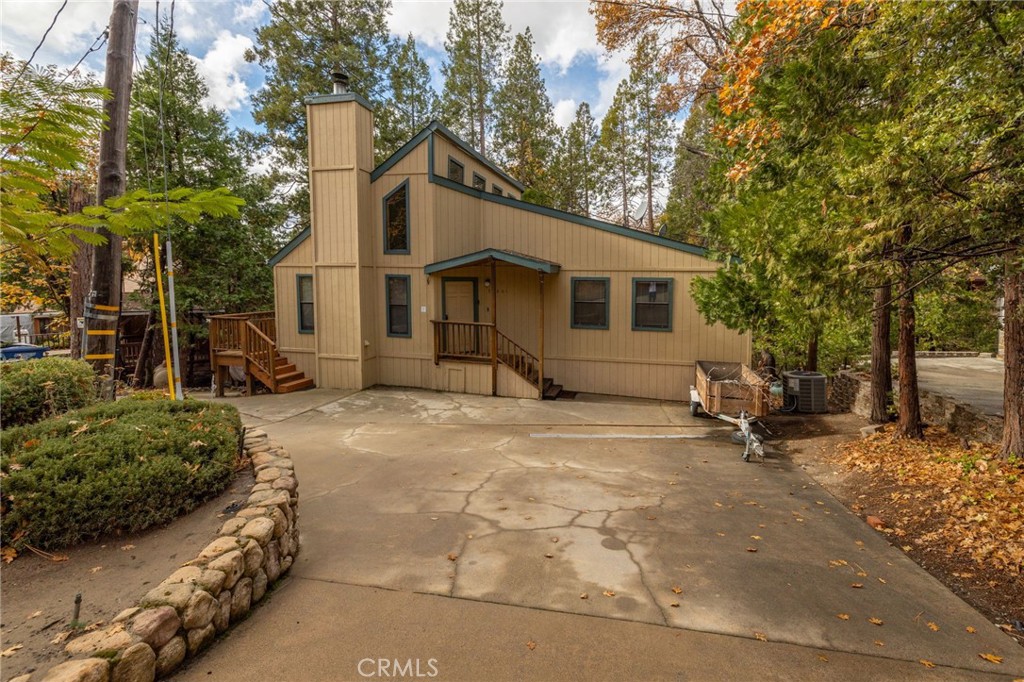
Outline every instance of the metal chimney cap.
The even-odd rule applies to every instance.
[[[335,70],[331,75],[334,86],[334,94],[341,94],[349,92],[349,75],[339,70]]]

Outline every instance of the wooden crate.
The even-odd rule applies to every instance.
[[[764,417],[768,415],[770,390],[769,385],[747,366],[737,362],[717,362],[700,360],[696,364],[695,386],[705,411],[711,414],[725,414],[737,417],[742,410],[752,417]]]

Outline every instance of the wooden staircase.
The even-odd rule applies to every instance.
[[[210,320],[210,342],[211,366],[215,375],[218,396],[223,396],[229,368],[234,366],[243,368],[248,395],[254,395],[257,380],[273,393],[288,393],[314,387],[314,382],[277,350],[275,320],[272,312],[214,316]]]

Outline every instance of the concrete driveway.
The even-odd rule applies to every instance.
[[[950,396],[974,406],[984,414],[1002,416],[1004,412],[1003,399],[1003,388],[1005,367],[1002,359],[987,357],[918,357],[917,361],[919,386],[923,390]]]
[[[364,679],[392,676],[365,660],[419,661],[423,678],[433,658],[438,679],[800,679],[998,679],[1024,675],[1024,651],[833,499],[798,467],[770,456],[766,465],[743,463],[724,423],[690,417],[684,405],[608,398],[550,402],[481,397],[397,389],[376,389],[349,395],[327,391],[234,399],[250,424],[258,425],[291,450],[300,482],[302,549],[289,579],[268,604],[188,669],[180,679]],[[999,666],[978,658],[984,652],[1004,657]]]

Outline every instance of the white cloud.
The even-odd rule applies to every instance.
[[[44,64],[51,63],[67,67],[73,65],[105,27],[109,18],[111,3],[77,2],[68,3],[57,19],[34,63]],[[62,3],[58,0],[3,0],[0,15],[0,51],[11,51],[18,58],[27,59],[46,31]]]
[[[237,24],[247,24],[257,22],[261,19],[267,8],[262,0],[252,0],[247,4],[241,1],[235,6],[234,22]]]
[[[241,34],[235,34],[223,29],[217,36],[206,55],[201,58],[194,57],[199,73],[205,80],[209,89],[209,95],[205,104],[227,111],[237,110],[246,104],[250,91],[243,77],[244,72],[252,66],[245,61],[244,56],[246,50],[253,47],[253,42],[249,37]]]
[[[392,12],[388,19],[389,29],[392,34],[405,38],[411,32],[418,42],[436,49],[443,49],[444,40],[447,32],[449,13],[452,4],[451,0],[394,0]]]
[[[562,99],[555,104],[553,110],[554,120],[559,126],[566,127],[573,121],[577,107],[577,102],[573,99]]]
[[[601,119],[611,105],[619,82],[628,76],[630,69],[627,55],[620,52],[605,55],[599,60],[598,69],[602,75],[597,84],[599,94],[597,102],[592,106],[592,112],[595,118]]]

